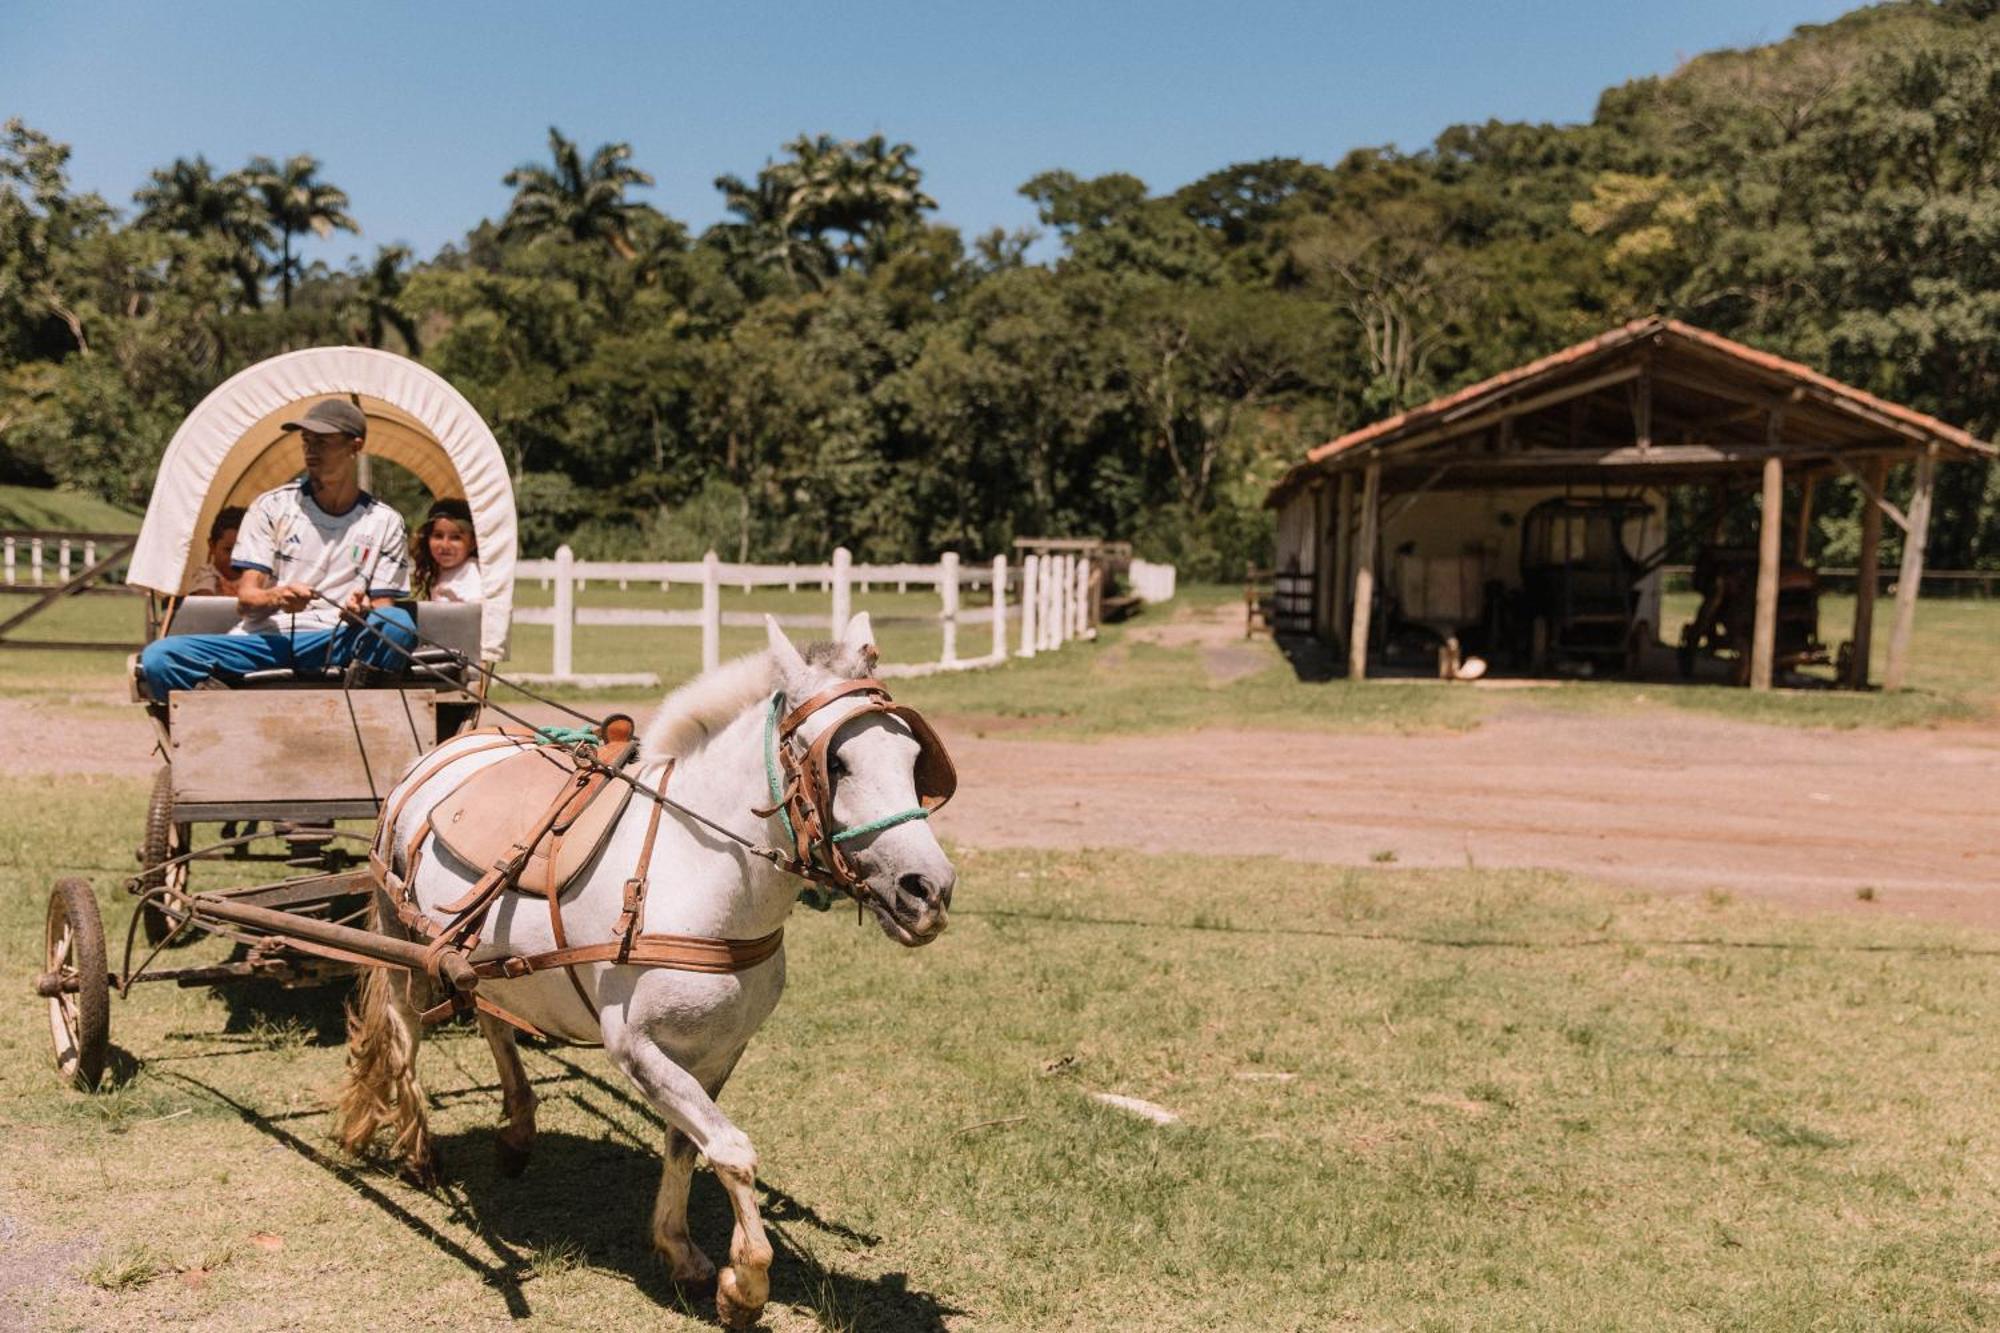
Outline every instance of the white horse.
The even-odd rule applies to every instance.
[[[663,1176],[652,1213],[651,1238],[678,1283],[717,1281],[717,1312],[730,1327],[753,1323],[767,1302],[770,1250],[752,1186],[757,1159],[750,1141],[714,1100],[784,988],[783,948],[749,969],[719,975],[600,961],[574,969],[589,1006],[560,969],[483,982],[477,992],[554,1037],[601,1046],[668,1123]],[[803,656],[771,621],[769,650],[726,664],[671,693],[641,738],[636,778],[656,783],[672,758],[668,795],[750,843],[792,849],[783,816],[771,812],[767,726],[774,692],[795,706],[846,680],[872,675],[876,659],[868,617],[855,616],[839,643],[815,645]],[[826,764],[833,785],[829,833],[879,823],[841,846],[884,933],[908,947],[924,944],[944,930],[956,872],[924,819],[912,818],[922,741],[903,720],[850,695],[829,702],[799,725],[796,742],[803,750],[830,728],[839,730]],[[641,930],[739,941],[757,939],[783,926],[802,883],[735,842],[668,808],[656,831]],[[407,1173],[434,1181],[437,1163],[415,1067],[427,978],[392,969],[371,969],[350,1019],[350,1052],[335,1125],[343,1144],[360,1152],[380,1129],[390,1129]],[[564,895],[563,920],[571,944],[611,940],[626,880],[637,863],[653,803],[635,795],[595,860]],[[514,751],[478,750],[476,737],[449,741],[420,762],[388,798],[397,863],[435,804],[464,778]],[[477,1019],[498,1063],[507,1123],[499,1133],[502,1166],[510,1175],[525,1166],[537,1104],[508,1025],[482,1012]],[[508,891],[487,910],[475,959],[531,955],[557,947],[543,899]],[[686,1199],[697,1152],[705,1155],[725,1187],[736,1219],[727,1265],[720,1273],[687,1234]],[[426,833],[411,890],[426,915],[442,920],[483,868],[458,863]],[[375,928],[402,934],[388,901],[378,894]],[[454,746],[474,751],[449,761]]]

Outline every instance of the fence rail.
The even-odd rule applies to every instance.
[[[2000,585],[2000,570],[1927,570],[1921,576],[1919,592],[1932,595],[1991,598],[1996,585]],[[1850,590],[1859,583],[1859,570],[1851,567],[1823,567],[1813,570],[1823,585],[1838,585],[1844,590]],[[1691,579],[1693,566],[1685,564],[1660,566],[1663,577],[1685,586]],[[1896,567],[1885,566],[1877,572],[1878,592],[1886,594],[1893,590],[1900,571]]]
[[[846,548],[837,549],[826,564],[761,565],[723,562],[712,552],[700,562],[579,562],[566,545],[551,559],[517,561],[516,579],[539,581],[554,593],[551,607],[515,609],[514,622],[553,627],[552,672],[522,679],[595,685],[658,684],[652,673],[616,675],[578,674],[573,663],[575,626],[688,629],[701,631],[704,670],[719,664],[721,629],[762,626],[763,614],[720,610],[721,588],[815,588],[829,597],[825,614],[787,613],[775,617],[784,628],[841,633],[850,617],[854,592],[878,587],[935,589],[940,603],[936,615],[882,617],[878,624],[935,625],[940,633],[939,657],[926,662],[884,664],[884,676],[914,676],[998,665],[1009,656],[1009,596],[1017,598],[1018,656],[1029,657],[1096,634],[1094,593],[1101,585],[1102,572],[1086,555],[1030,555],[1016,568],[1003,556],[970,565],[948,552],[935,564],[855,564]],[[593,582],[621,587],[695,585],[702,591],[700,610],[577,607],[575,595]],[[1173,594],[1175,568],[1134,562],[1135,586],[1144,565],[1146,583],[1139,591],[1150,600],[1169,600]],[[960,629],[983,627],[988,651],[974,656],[961,656]],[[960,596],[967,587],[991,590],[991,606],[963,609]]]
[[[110,552],[133,544],[134,534],[87,531],[0,529],[0,591],[33,592],[68,584],[76,571],[97,565],[100,545]],[[127,594],[120,577],[97,582],[82,591]]]

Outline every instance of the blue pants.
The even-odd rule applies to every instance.
[[[161,638],[146,646],[140,657],[140,668],[150,695],[164,703],[169,691],[189,690],[212,675],[241,676],[254,671],[287,668],[311,671],[344,666],[356,657],[371,666],[392,670],[404,668],[407,659],[383,638],[409,652],[416,643],[416,629],[410,613],[393,606],[374,609],[366,619],[374,634],[347,622],[333,629],[302,631],[296,633],[183,635]]]

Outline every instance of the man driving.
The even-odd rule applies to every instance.
[[[300,434],[305,476],[258,496],[247,509],[230,561],[240,578],[237,591],[239,621],[228,633],[163,637],[146,646],[139,661],[148,694],[163,702],[170,691],[194,689],[213,677],[236,677],[277,667],[312,672],[359,661],[367,668],[394,672],[404,665],[403,653],[416,643],[411,615],[392,604],[409,593],[409,556],[404,521],[394,509],[360,489],[358,460],[365,446],[367,420],[360,408],[343,399],[326,399],[282,428]],[[366,618],[369,631],[342,614]]]

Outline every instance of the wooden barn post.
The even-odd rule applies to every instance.
[[[1875,459],[1867,465],[1863,502],[1861,544],[1857,564],[1856,602],[1850,644],[1850,667],[1845,686],[1865,690],[1869,679],[1873,613],[1879,589],[1879,555],[1883,513],[1879,499],[1886,481],[1887,460]]]
[[[1330,621],[1330,637],[1338,642],[1345,641],[1348,631],[1353,534],[1352,526],[1354,478],[1351,472],[1344,471],[1339,475],[1335,496],[1333,522],[1334,531],[1332,568],[1333,604]]]
[[[1915,485],[1907,514],[1908,524],[1897,584],[1896,614],[1884,677],[1884,689],[1902,689],[1907,679],[1910,642],[1922,574],[1935,478],[1936,446],[1931,444],[1917,457]]]
[[[1749,685],[1752,690],[1769,690],[1773,682],[1783,506],[1783,470],[1781,460],[1774,455],[1765,459],[1763,467],[1761,508],[1759,522],[1759,552]]]
[[[1349,658],[1349,680],[1365,679],[1370,622],[1372,614],[1380,500],[1380,460],[1372,459],[1367,465],[1364,475],[1348,654]]]

